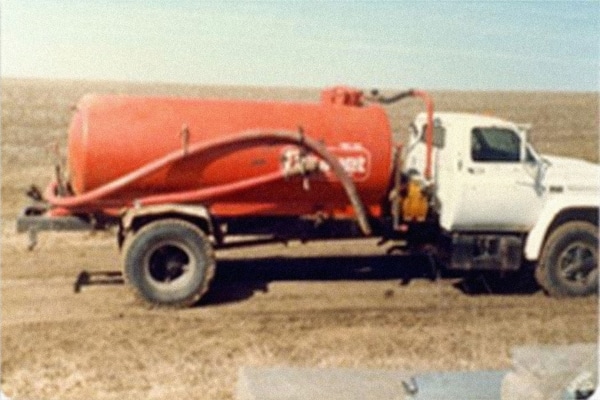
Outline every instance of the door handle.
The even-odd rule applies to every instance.
[[[485,171],[485,169],[481,167],[468,167],[467,170],[470,174],[483,174]]]

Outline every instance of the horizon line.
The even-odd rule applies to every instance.
[[[304,86],[276,84],[270,85],[252,84],[230,83],[198,83],[175,81],[128,80],[124,80],[101,78],[45,77],[25,76],[8,76],[0,74],[0,81],[12,80],[17,81],[62,82],[68,82],[75,83],[80,82],[104,84],[120,84],[142,86],[150,86],[154,85],[173,86],[212,87],[243,88],[257,88],[290,89],[305,90],[309,91],[335,87],[347,87],[359,89],[365,91],[374,89],[388,91],[419,89],[426,90],[432,92],[482,92],[513,93],[517,92],[522,93],[564,93],[587,94],[598,94],[600,97],[600,88],[596,90],[556,89],[496,89],[436,88],[418,86],[390,87],[392,86],[364,87],[357,85],[338,83],[320,86],[314,86],[310,85]]]

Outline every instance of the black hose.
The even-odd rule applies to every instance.
[[[384,104],[391,104],[401,100],[407,97],[410,97],[414,95],[414,90],[412,89],[406,91],[400,92],[390,97],[385,97],[379,94],[379,90],[375,89],[371,91],[371,96],[366,98],[367,100]]]

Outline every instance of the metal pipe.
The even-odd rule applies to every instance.
[[[411,89],[410,90],[404,91],[390,97],[381,96],[377,90],[372,90],[372,96],[366,98],[367,100],[374,101],[384,104],[391,104],[408,97],[418,97],[422,99],[426,106],[427,120],[427,126],[425,134],[426,136],[426,164],[424,174],[427,181],[431,180],[432,160],[433,134],[433,122],[434,104],[432,99],[427,92],[419,90]]]
[[[426,108],[427,116],[427,126],[425,134],[426,136],[426,156],[425,177],[426,181],[430,181],[432,173],[432,158],[433,136],[433,120],[434,106],[433,101],[429,95],[429,94],[424,91],[417,90],[413,90],[412,96],[421,98],[425,104]]]

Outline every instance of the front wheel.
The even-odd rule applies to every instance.
[[[205,234],[196,226],[188,222],[175,219],[166,219],[153,222],[143,227],[131,237],[126,238],[122,252],[124,274],[128,281],[135,289],[138,295],[147,301],[154,304],[181,307],[190,306],[196,303],[207,290],[215,270],[215,260],[211,244]]]
[[[579,221],[572,221],[564,224],[551,233],[545,245],[536,270],[536,280],[548,294],[559,297],[566,296],[587,296],[598,292],[598,228],[591,223]]]

